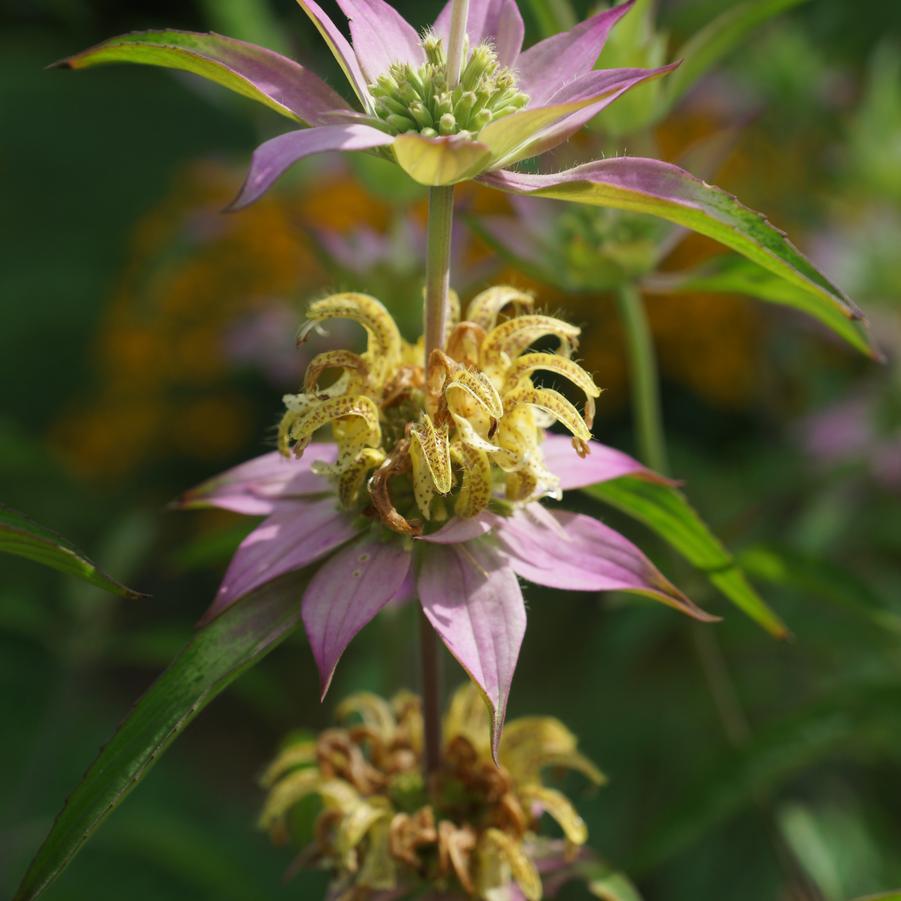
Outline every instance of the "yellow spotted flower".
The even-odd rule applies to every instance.
[[[592,517],[543,508],[541,498],[560,499],[563,491],[628,475],[652,481],[662,479],[627,456],[590,440],[598,387],[574,358],[580,329],[536,310],[532,295],[500,285],[473,297],[463,317],[455,297],[444,349],[434,351],[425,367],[422,343],[407,343],[381,301],[356,292],[332,295],[312,303],[299,339],[307,341],[330,320],[347,319],[360,324],[366,335],[365,351],[328,350],[311,359],[300,393],[285,396],[286,410],[278,430],[279,450],[242,465],[200,486],[182,499],[184,507],[213,506],[267,518],[239,546],[206,619],[210,619],[252,591],[286,573],[317,564],[304,593],[301,613],[326,693],[339,658],[353,637],[387,604],[418,598],[429,621],[488,701],[492,711],[492,748],[496,754],[508,695],[527,619],[519,578],[549,587],[586,591],[620,590],[649,596],[700,619],[711,619],[664,577],[635,545]],[[580,409],[560,391],[533,382],[536,372],[550,373],[582,397]],[[565,428],[570,437],[545,431],[554,423]],[[312,440],[327,426],[332,441]]]
[[[351,696],[338,707],[339,726],[314,737],[289,740],[261,778],[268,793],[259,822],[278,844],[301,838],[295,831],[309,798],[319,799],[309,846],[303,850],[301,861],[328,869],[333,875],[332,898],[403,897],[422,889],[481,899],[520,897],[535,901],[543,896],[541,873],[561,872],[576,859],[587,839],[587,828],[567,796],[544,781],[548,771],[576,770],[596,786],[604,781],[599,769],[578,751],[575,736],[556,718],[528,717],[511,721],[506,727],[496,767],[491,755],[491,740],[481,696],[471,683],[455,693],[445,717],[442,765],[427,784],[422,774],[423,722],[418,697],[403,692],[389,701],[370,693]],[[563,838],[540,836],[540,827],[552,819]]]

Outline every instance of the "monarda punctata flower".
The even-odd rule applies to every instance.
[[[145,63],[191,72],[218,83],[306,127],[269,140],[255,151],[246,182],[233,206],[238,208],[258,199],[291,164],[312,154],[331,151],[368,152],[394,160],[413,180],[436,188],[474,179],[503,192],[556,199],[650,214],[713,238],[782,279],[811,293],[813,301],[840,317],[862,320],[862,312],[761,215],[742,205],[735,197],[674,165],[658,160],[623,156],[589,162],[561,172],[529,173],[515,171],[518,162],[540,156],[568,139],[625,91],[674,67],[648,69],[596,69],[597,59],[612,28],[632,8],[632,1],[604,10],[571,29],[522,50],[525,28],[515,0],[471,0],[460,46],[450,47],[452,2],[448,3],[431,28],[420,34],[384,0],[337,0],[349,23],[351,43],[314,0],[298,0],[335,56],[357,100],[354,107],[305,66],[264,48],[218,35],[167,30],[138,32],[111,39],[57,64],[74,70],[111,62]]]
[[[338,0],[349,21],[352,46],[314,0],[298,0],[334,54],[356,97],[355,109],[310,70],[270,50],[221,36],[175,31],[138,32],[110,40],[64,61],[72,69],[115,61],[150,63],[199,73],[308,126],[267,141],[255,152],[249,175],[236,205],[240,207],[258,198],[287,167],[303,157],[327,151],[372,151],[393,159],[415,180],[428,185],[449,185],[545,152],[566,140],[609,103],[634,86],[674,68],[597,70],[593,68],[611,27],[631,8],[631,2],[600,13],[568,32],[548,39],[523,52],[524,23],[514,0],[473,0],[460,73],[450,73],[447,56],[451,14],[450,2],[429,29],[420,34],[384,0]]]
[[[492,761],[490,737],[479,694],[470,684],[456,692],[444,717],[442,767],[426,781],[422,773],[423,727],[419,698],[403,692],[389,701],[364,693],[347,698],[337,709],[341,727],[328,729],[315,738],[290,738],[261,778],[268,794],[259,822],[278,844],[300,839],[291,827],[299,804],[314,796],[322,803],[314,824],[312,845],[302,848],[299,863],[324,867],[334,874],[330,899],[423,897],[416,892],[427,890],[431,898],[524,899],[535,901],[543,896],[542,874],[560,876],[578,856],[587,839],[586,825],[563,792],[545,783],[546,771],[576,770],[597,786],[604,781],[601,772],[578,751],[576,739],[562,723],[550,717],[527,717],[509,722],[500,745],[498,766]],[[544,815],[556,821],[563,840],[538,834]]]
[[[589,516],[545,509],[542,498],[561,499],[563,491],[627,475],[663,481],[629,457],[590,440],[598,387],[574,360],[579,328],[533,310],[533,296],[508,287],[493,287],[473,298],[461,322],[458,311],[450,319],[445,351],[435,350],[425,368],[423,346],[406,343],[384,305],[366,294],[337,294],[312,303],[302,339],[331,318],[351,319],[363,326],[368,339],[364,354],[332,349],[311,359],[301,393],[284,397],[287,409],[279,428],[279,451],[245,463],[185,495],[183,506],[215,506],[267,518],[239,546],[206,619],[212,618],[256,588],[288,572],[319,563],[302,598],[303,619],[326,693],[339,659],[352,638],[387,604],[418,597],[427,618],[491,705],[495,750],[527,618],[518,576],[540,585],[569,590],[634,592],[661,601],[699,619],[711,619],[668,581],[633,543]],[[535,386],[531,376],[541,370],[569,381],[584,397],[581,412],[557,390]],[[330,424],[334,443],[312,443],[315,432]],[[555,353],[530,351],[531,345],[546,339],[558,342]],[[573,437],[545,432],[557,422]]]

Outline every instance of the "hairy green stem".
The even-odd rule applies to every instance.
[[[632,283],[626,283],[618,290],[617,301],[627,340],[633,415],[640,457],[645,464],[661,473],[667,472],[667,457],[663,429],[656,356],[645,309],[639,290]]]
[[[453,213],[453,187],[431,187],[429,193],[428,232],[427,247],[426,285],[424,321],[426,364],[433,349],[443,349],[447,319]]]

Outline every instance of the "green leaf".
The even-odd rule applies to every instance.
[[[22,514],[0,503],[0,552],[22,557],[84,580],[95,586],[123,597],[132,599],[146,596],[123,585],[102,571],[67,540],[55,532],[32,521]]]
[[[748,573],[760,580],[794,589],[802,596],[815,601],[824,600],[848,610],[879,628],[901,636],[901,614],[890,609],[870,587],[852,572],[822,557],[815,558],[784,548],[757,546],[745,550],[739,554],[739,563]]]
[[[750,0],[744,3],[731,7],[712,20],[681,47],[677,55],[683,59],[683,64],[661,87],[661,106],[657,116],[662,117],[701,77],[743,42],[750,32],[775,16],[807,0]]]
[[[298,625],[300,618],[300,596],[305,577],[295,572],[252,593],[196,633],[187,646],[142,697],[72,793],[31,864],[15,897],[15,901],[27,901],[38,896],[58,877],[97,828],[147,774],[157,760],[203,708],[240,675],[283,641]]]
[[[721,243],[781,278],[810,292],[822,303],[833,306],[848,319],[862,319],[863,315],[853,302],[808,261],[789,240],[762,215],[741,204],[733,195],[703,181],[674,165],[653,159],[633,157],[614,157],[584,164],[562,172],[538,175],[502,170],[485,174],[478,180],[507,192],[647,213],[690,229]]]
[[[55,65],[62,68],[81,69],[109,63],[135,63],[175,69],[203,77],[245,97],[261,103],[278,113],[297,122],[321,122],[323,116],[337,109],[348,109],[346,102],[311,71],[290,59],[263,47],[219,35],[173,30],[135,32],[110,39],[61,61]]]
[[[612,870],[605,866],[599,866],[592,870],[587,867],[584,873],[590,894],[605,901],[643,901],[637,889],[625,874]]]
[[[707,574],[711,582],[736,606],[775,637],[784,638],[790,634],[781,619],[769,608],[750,583],[734,558],[717,539],[680,491],[667,485],[653,483],[630,477],[624,477],[589,487],[585,491],[592,496],[607,503],[648,526],[666,541],[691,564]]]
[[[733,254],[724,254],[700,267],[686,272],[661,274],[650,277],[643,284],[644,289],[653,294],[724,293],[742,294],[760,300],[793,308],[814,317],[853,346],[874,359],[881,359],[881,355],[873,346],[865,326],[860,321],[848,319],[835,305],[824,305],[816,294],[764,268],[749,260]]]
[[[842,752],[869,754],[872,750],[888,754],[896,760],[901,741],[901,684],[896,680],[868,682],[830,691],[827,696],[795,714],[759,732],[740,749],[731,750],[703,770],[656,825],[640,849],[629,869],[645,871],[680,853],[729,817],[769,796],[794,774],[829,756]]]

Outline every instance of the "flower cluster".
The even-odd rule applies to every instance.
[[[452,515],[469,519],[492,505],[526,504],[544,497],[561,498],[560,480],[544,466],[541,448],[545,427],[559,421],[572,435],[575,448],[582,457],[588,454],[595,399],[600,393],[591,376],[572,359],[580,330],[560,319],[534,312],[533,296],[503,285],[481,292],[469,304],[465,320],[460,321],[458,302],[449,323],[446,351],[435,350],[424,368],[422,346],[405,343],[387,309],[375,298],[361,294],[337,294],[312,303],[301,341],[323,320],[346,317],[363,325],[369,341],[363,354],[342,350],[327,351],[314,357],[306,372],[302,394],[285,396],[287,408],[279,429],[280,452],[301,456],[318,429],[331,422],[338,450],[336,462],[314,462],[314,472],[334,479],[342,506],[351,510],[361,501],[386,527],[403,534],[421,534],[425,523],[441,524]],[[543,370],[565,378],[586,396],[582,413],[558,391],[534,385],[532,374]],[[529,351],[541,339],[557,339],[557,352]],[[329,386],[322,388],[319,381],[327,370],[341,373]]]
[[[448,85],[447,61],[442,38],[428,33],[421,42],[426,62],[417,67],[407,63],[395,63],[370,86],[375,112],[393,134],[417,132],[426,137],[460,134],[470,138],[491,122],[522,109],[528,102],[529,96],[518,90],[515,73],[509,68],[500,64],[496,52],[489,43],[483,42],[467,54],[458,85]]]
[[[268,793],[260,821],[278,843],[290,842],[300,803],[314,795],[321,801],[310,846],[300,861],[319,864],[335,874],[332,898],[357,898],[380,892],[413,892],[422,887],[483,899],[507,897],[515,885],[523,897],[535,901],[543,894],[538,862],[544,874],[567,866],[587,839],[587,827],[563,793],[543,783],[544,768],[577,770],[598,786],[604,779],[596,767],[578,752],[576,738],[555,718],[531,717],[509,722],[500,747],[500,767],[493,764],[483,701],[471,683],[455,693],[445,717],[443,763],[427,785],[421,770],[423,724],[418,697],[399,693],[390,703],[372,694],[354,695],[339,706],[338,719],[352,724],[326,730],[316,738],[289,740],[262,777]],[[556,821],[564,836],[563,842],[538,835],[544,813]]]

